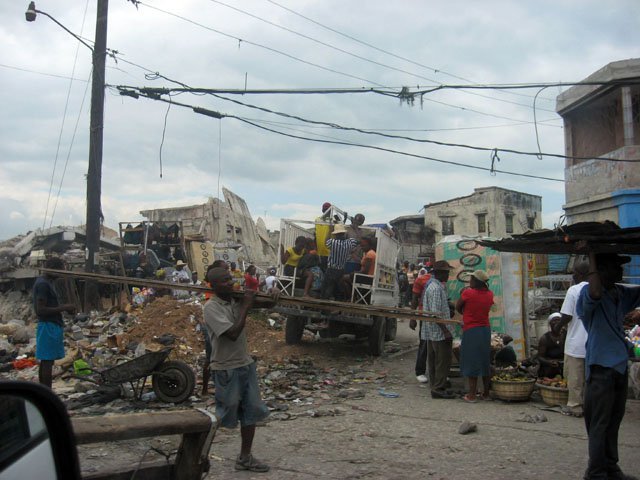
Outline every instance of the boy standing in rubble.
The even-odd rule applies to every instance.
[[[64,324],[62,312],[75,313],[75,306],[71,304],[60,304],[52,283],[56,276],[51,273],[46,273],[42,276],[37,278],[33,287],[33,303],[38,322],[36,334],[36,357],[39,361],[39,369],[38,374],[40,383],[50,388],[52,387],[52,377],[54,361],[63,358],[65,354],[64,348],[63,331]],[[63,260],[57,257],[52,257],[45,262],[45,269],[64,270],[65,266]]]
[[[208,335],[213,345],[213,352],[210,359],[211,369],[214,373],[216,409],[216,414],[220,419],[221,425],[226,428],[235,428],[240,421],[241,449],[235,463],[235,469],[256,472],[268,472],[269,466],[254,457],[251,452],[257,422],[268,417],[269,411],[261,399],[254,359],[248,353],[245,328],[248,311],[254,306],[256,291],[245,290],[241,302],[232,297],[234,283],[230,272],[222,268],[213,268],[206,275],[214,293],[204,307],[204,318]]]

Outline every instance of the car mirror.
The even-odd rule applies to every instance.
[[[0,386],[0,480],[22,480],[30,478],[47,479],[80,479],[80,470],[74,435],[67,411],[59,398],[49,389],[37,383],[14,381],[1,381]]]

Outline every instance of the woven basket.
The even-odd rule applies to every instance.
[[[537,385],[540,391],[541,396],[544,403],[550,406],[566,406],[568,399],[568,389],[566,388],[554,387],[538,384]]]
[[[525,401],[529,399],[534,389],[536,381],[535,379],[530,379],[532,380],[517,381],[491,380],[491,387],[496,398],[509,401]]]

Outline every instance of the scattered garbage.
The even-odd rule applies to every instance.
[[[516,419],[517,422],[536,423],[543,423],[548,421],[547,417],[542,413],[538,413],[533,415],[527,414],[523,414],[520,418]]]

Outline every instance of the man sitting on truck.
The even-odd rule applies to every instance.
[[[357,240],[352,238],[346,238],[346,227],[342,224],[338,224],[333,227],[332,234],[334,238],[330,238],[325,242],[330,251],[328,259],[328,267],[323,280],[321,298],[328,299],[332,297],[336,298],[336,290],[340,290],[340,283],[345,271],[345,265],[351,253],[358,244]],[[339,297],[344,298],[344,292],[339,292]]]

